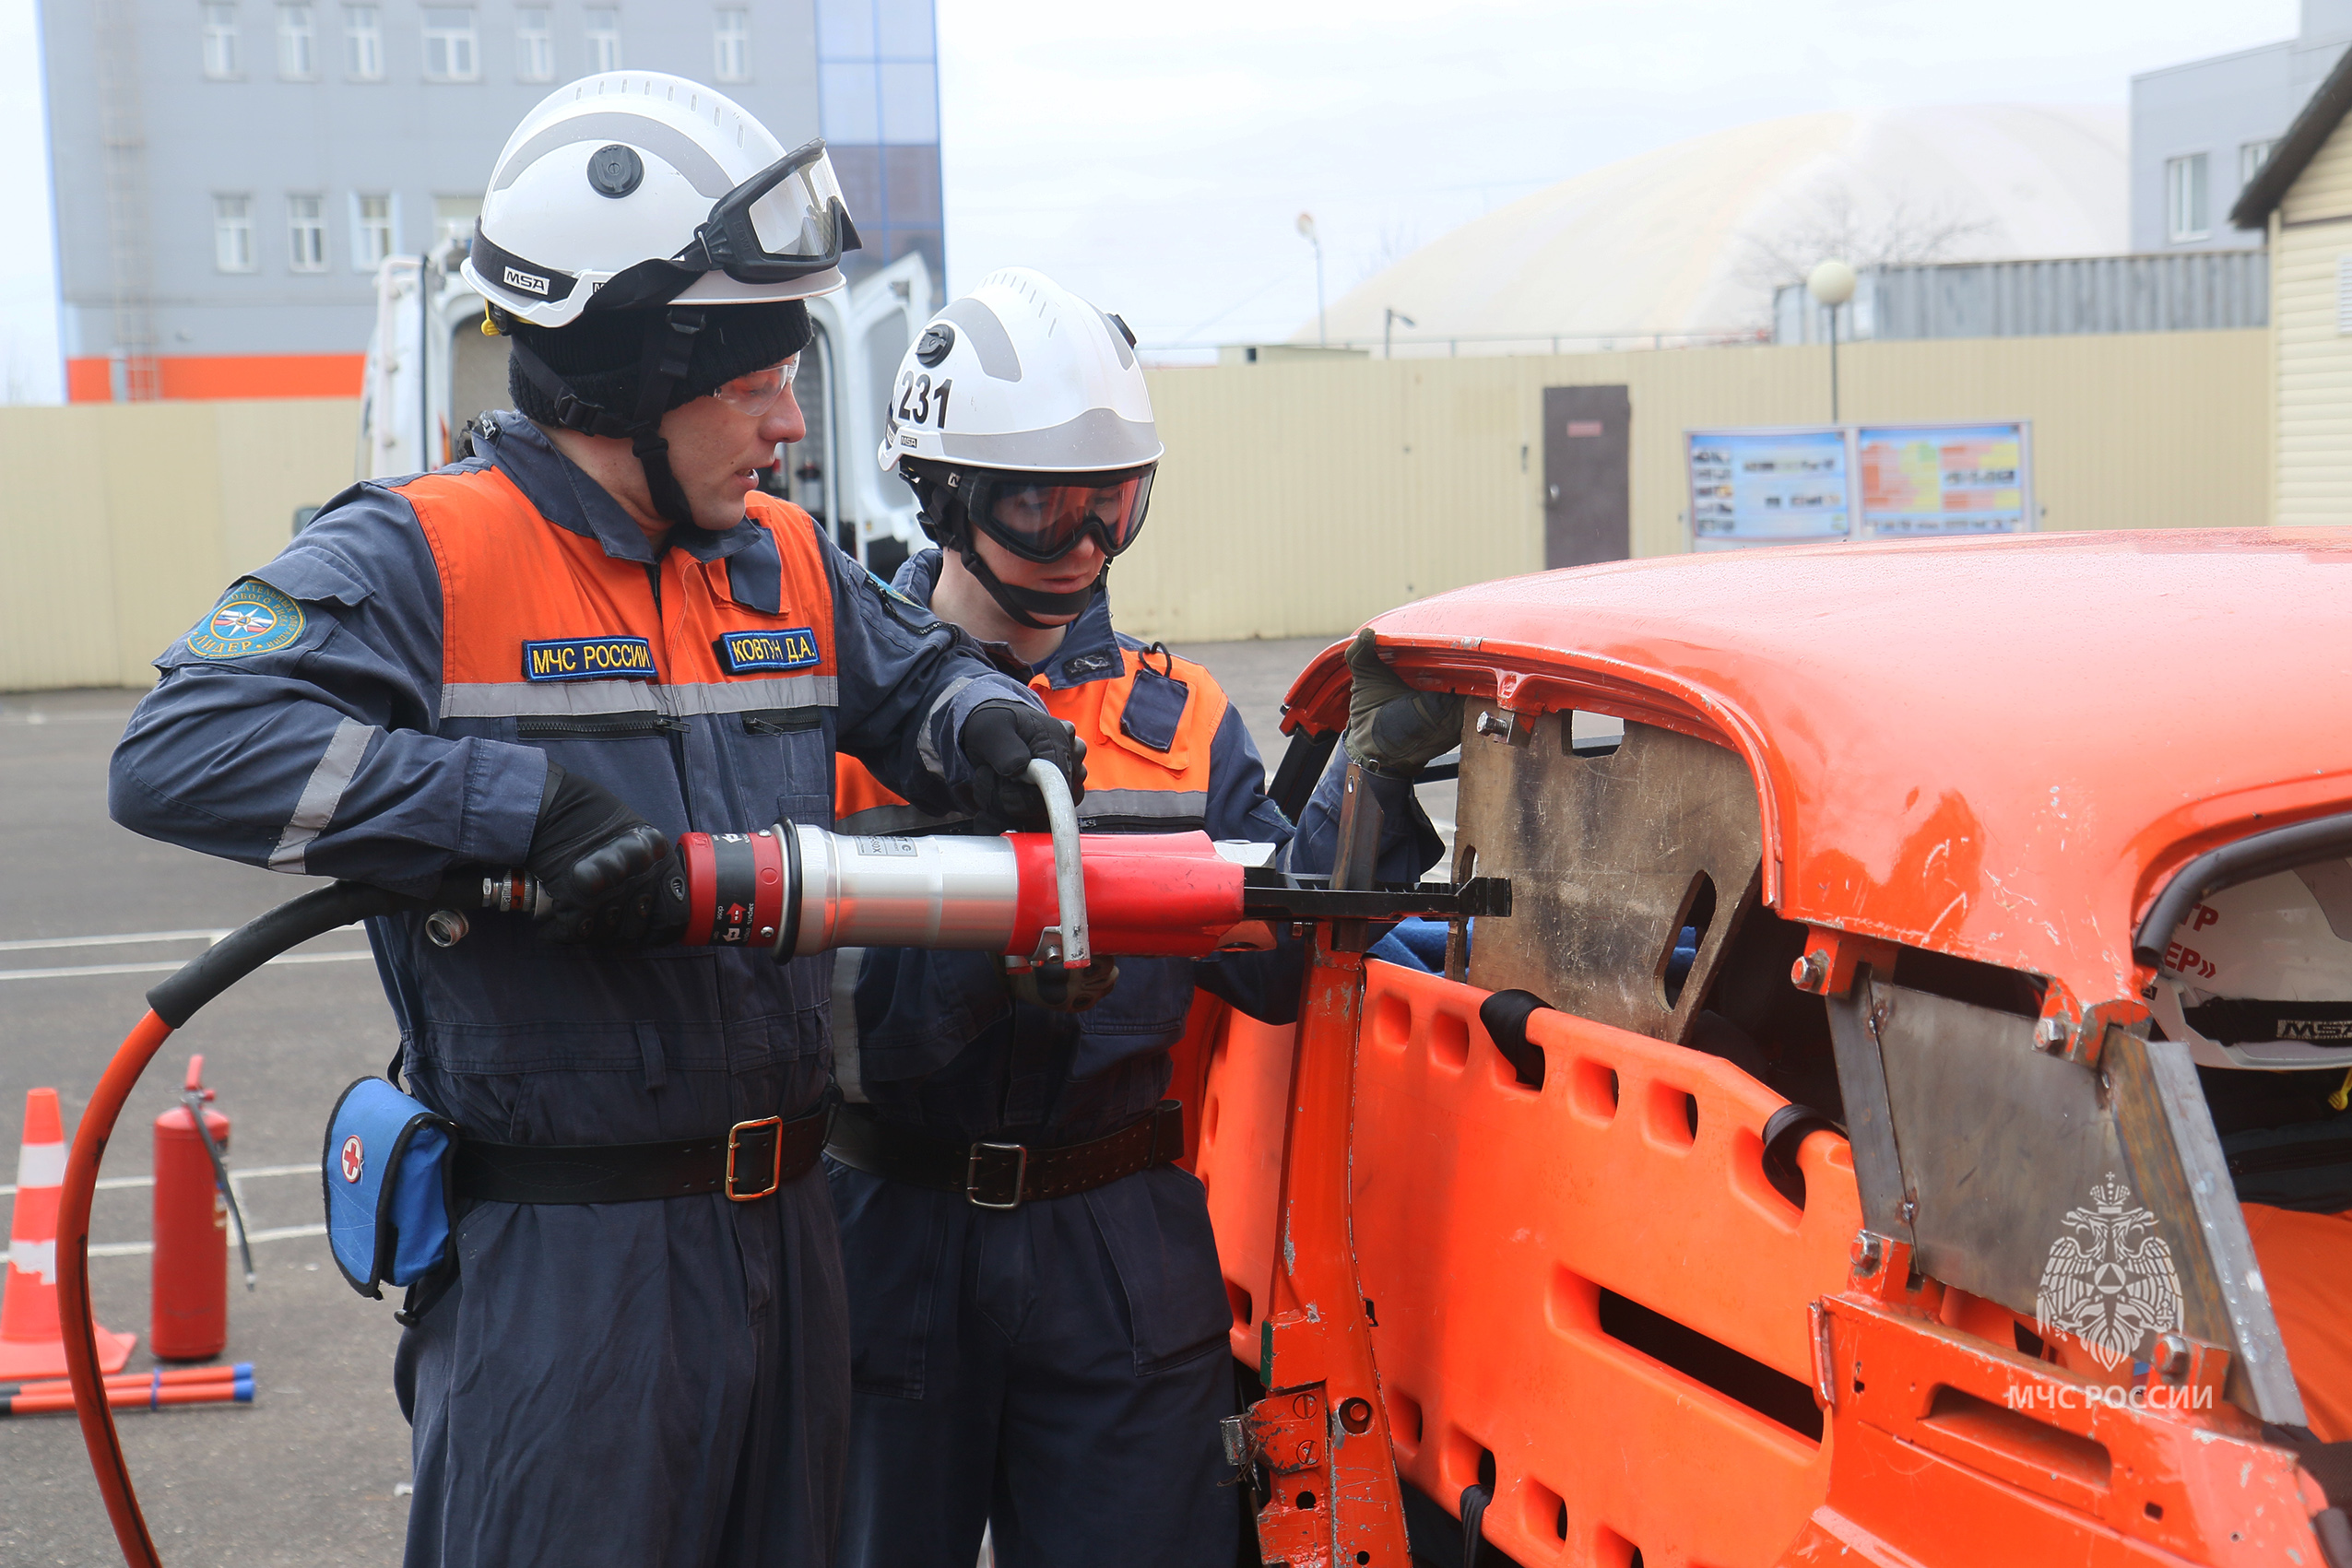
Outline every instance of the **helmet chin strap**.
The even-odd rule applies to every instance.
[[[673,388],[687,373],[695,339],[704,325],[701,309],[672,307],[659,323],[649,326],[639,380],[639,395],[632,431],[632,450],[646,477],[649,498],[656,513],[676,526],[692,526],[694,522],[691,505],[668,461],[668,442],[658,432]]]
[[[1007,584],[998,577],[978,553],[969,524],[957,530],[956,550],[963,566],[980,583],[1001,609],[1018,624],[1033,630],[1054,630],[1054,624],[1037,620],[1031,612],[1072,617],[1083,612],[1103,589],[1109,570],[1107,560],[1096,578],[1083,589],[1064,593],[1054,593]]]

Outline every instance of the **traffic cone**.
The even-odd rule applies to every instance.
[[[57,1292],[57,1219],[67,1155],[57,1094],[51,1087],[29,1091],[5,1286],[0,1291],[0,1381],[59,1377],[66,1373]],[[136,1335],[118,1334],[94,1325],[101,1373],[112,1373],[125,1365]]]

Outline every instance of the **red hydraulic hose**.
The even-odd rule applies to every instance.
[[[126,1562],[133,1568],[162,1568],[133,1488],[98,1361],[87,1253],[92,1199],[106,1143],[137,1079],[173,1029],[150,1009],[127,1035],[100,1081],[79,1120],[61,1192],[57,1235],[61,1331],[77,1411],[100,1492]]]

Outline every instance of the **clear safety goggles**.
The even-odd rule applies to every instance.
[[[1133,543],[1143,523],[1155,464],[1105,473],[1034,474],[990,470],[964,471],[958,488],[971,522],[1017,556],[1040,564],[1060,559],[1091,534],[1107,558],[1119,555]]]
[[[739,282],[758,285],[789,281],[837,265],[843,252],[860,244],[821,137],[793,150],[719,199],[677,262],[704,271],[718,270]]]
[[[821,137],[798,147],[719,198],[677,255],[641,261],[598,282],[596,274],[573,275],[502,250],[476,221],[471,260],[483,276],[526,290],[544,303],[563,301],[586,278],[595,294],[591,309],[606,311],[667,304],[714,270],[748,286],[773,286],[810,277],[837,266],[844,253],[862,247]]]
[[[798,363],[797,355],[784,362],[733,378],[709,394],[735,411],[755,419],[765,416],[795,381]]]

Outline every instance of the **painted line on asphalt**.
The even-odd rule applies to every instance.
[[[246,1239],[253,1244],[325,1235],[326,1228],[323,1222],[283,1227],[252,1232]],[[90,1244],[86,1255],[92,1257],[113,1257],[149,1255],[153,1250],[153,1242]]]
[[[314,1164],[295,1164],[233,1169],[229,1173],[232,1185],[239,1185],[249,1180],[300,1175],[317,1175],[319,1168]],[[98,1191],[126,1189],[151,1186],[154,1178],[150,1175],[101,1178],[95,1185]],[[19,1190],[16,1185],[0,1185],[0,1197],[12,1197]]]
[[[171,973],[185,967],[185,961],[94,965],[0,971],[0,981],[48,979],[144,973]],[[290,953],[267,960],[263,966],[325,963],[372,959],[372,949],[319,953]]]
[[[230,928],[187,930],[0,940],[0,951],[32,950],[202,939],[209,944],[229,934]]]

